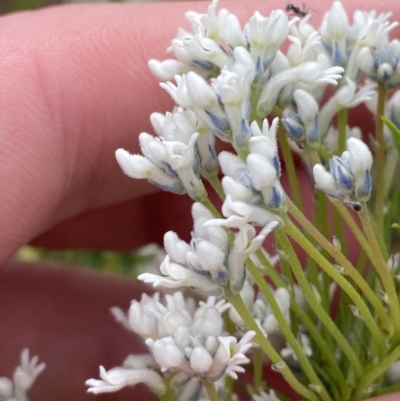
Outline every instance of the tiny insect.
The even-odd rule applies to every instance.
[[[287,3],[286,9],[285,9],[287,13],[291,13],[301,18],[303,18],[308,14],[308,10],[305,8],[305,4],[303,2],[303,9],[301,9],[291,3],[289,3],[288,5]]]

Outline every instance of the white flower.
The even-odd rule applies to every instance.
[[[14,382],[17,387],[27,390],[31,387],[34,382],[39,374],[44,370],[46,365],[43,363],[38,364],[38,358],[39,357],[35,356],[30,359],[28,349],[24,349],[21,354],[21,363],[16,369],[13,376]]]
[[[358,54],[364,47],[369,48],[380,48],[388,43],[388,33],[398,25],[398,23],[389,23],[388,18],[392,15],[389,13],[376,15],[374,11],[369,13],[358,11],[354,12],[354,23],[350,28],[348,36],[349,50],[350,55],[347,64],[345,75],[347,77],[354,81],[357,81],[359,69],[359,65],[357,62]]]
[[[152,390],[158,394],[162,394],[165,390],[165,386],[162,377],[154,371],[150,369],[128,369],[117,367],[106,371],[104,367],[100,365],[100,376],[102,380],[92,379],[87,380],[85,384],[90,387],[87,392],[95,394],[115,392],[126,386],[133,386],[140,383],[144,383]]]
[[[175,176],[169,174],[146,158],[140,155],[134,155],[123,149],[118,149],[115,155],[118,163],[125,174],[132,178],[139,179],[146,179],[150,182],[170,192],[181,194],[185,193],[185,189],[180,180]]]
[[[286,203],[286,196],[279,180],[279,172],[277,172],[276,168],[269,160],[264,158],[260,155],[252,153],[246,159],[247,164],[254,188],[262,194],[264,205],[271,211],[285,211],[287,206]]]
[[[360,104],[370,100],[374,97],[376,85],[374,82],[369,82],[365,84],[356,92],[357,87],[356,83],[346,77],[345,83],[324,105],[321,109],[320,116],[320,127],[321,133],[324,137],[326,135],[332,119],[336,113],[342,109],[349,109],[357,106]]]
[[[223,139],[229,135],[230,126],[226,115],[215,92],[204,78],[194,72],[190,72],[186,75],[180,76],[175,76],[176,86],[172,82],[162,83],[159,85],[166,90],[177,104],[182,107],[191,110],[199,120],[203,122],[215,135]]]
[[[356,138],[349,138],[346,143],[347,151],[343,152],[341,157],[335,156],[329,161],[330,172],[326,171],[324,167],[320,164],[314,165],[313,172],[316,186],[328,195],[334,197],[351,204],[361,202],[368,200],[371,190],[371,184],[370,170],[373,162],[372,155],[367,146],[360,140]]]
[[[346,12],[341,2],[336,0],[332,5],[330,10],[325,15],[320,29],[325,48],[331,57],[334,65],[338,65],[345,66],[347,59],[349,26],[348,17]]]
[[[364,47],[359,52],[357,58],[358,67],[371,79],[385,84],[388,88],[392,88],[400,84],[400,42],[397,40],[392,40],[387,46],[383,46],[380,48],[374,48]]]
[[[236,338],[231,336],[225,337],[217,337],[220,342],[220,346],[215,357],[217,366],[223,363],[226,367],[225,374],[232,377],[233,379],[237,379],[237,373],[244,372],[244,368],[240,365],[247,364],[250,360],[244,355],[252,346],[251,342],[250,342],[256,333],[253,331],[248,331],[241,339],[238,343]]]
[[[152,311],[156,309],[160,298],[159,293],[155,293],[151,297],[146,294],[142,294],[140,302],[135,300],[131,302],[128,315],[128,323],[131,330],[145,338],[150,337],[154,337],[158,335],[158,330],[157,323],[152,314]]]
[[[266,158],[273,164],[277,171],[277,174],[280,174],[280,168],[278,155],[277,140],[276,138],[279,121],[278,116],[272,120],[271,127],[267,119],[263,119],[262,131],[256,121],[251,122],[251,133],[252,135],[249,141],[249,152],[254,154],[258,154]]]
[[[280,223],[276,221],[272,221],[267,224],[263,228],[257,235],[254,227],[248,224],[240,227],[239,231],[235,236],[233,248],[229,255],[228,263],[229,279],[230,289],[235,293],[242,290],[246,276],[245,262],[247,258],[261,247],[265,239]],[[213,224],[211,220],[209,224]]]
[[[319,129],[319,108],[317,103],[313,96],[304,90],[298,89],[293,92],[293,98],[296,104],[297,109],[297,113],[288,108],[284,112],[282,121],[286,131],[290,137],[294,141],[302,148],[305,146],[311,148],[319,146],[321,141]]]
[[[163,61],[159,61],[155,59],[150,59],[148,63],[149,68],[154,75],[160,79],[165,81],[172,80],[175,75],[183,75],[189,71],[189,66],[182,62],[177,60],[172,59],[168,59]]]
[[[288,19],[285,13],[281,10],[273,10],[269,17],[263,17],[258,11],[253,15],[245,26],[245,33],[250,49],[250,53],[258,70],[256,75],[261,76],[272,61],[283,42],[288,35],[289,27]]]
[[[159,302],[152,304],[152,308],[143,309],[140,314],[135,311],[130,312],[130,316],[135,312],[134,330],[140,334],[146,335],[146,330],[138,326],[139,318],[147,314],[147,321],[154,321],[152,327],[156,327],[146,339],[146,343],[161,371],[176,371],[188,378],[195,376],[205,376],[210,380],[214,381],[226,374],[236,377],[236,372],[244,371],[241,365],[248,362],[248,358],[243,355],[251,346],[250,339],[254,336],[255,332],[249,332],[238,343],[235,337],[223,335],[224,326],[221,314],[231,306],[223,300],[218,301],[213,297],[209,297],[206,302],[200,301],[197,309],[189,311],[189,305],[184,299],[180,292],[173,295],[167,295],[165,305]],[[124,386],[143,381],[150,386],[156,387],[149,381],[156,380],[153,376],[148,376],[148,369],[143,369],[142,364],[134,363],[135,369],[116,368],[107,373],[102,367],[101,374],[103,381],[88,381],[87,384],[92,386],[91,392],[102,392],[115,391]],[[132,367],[132,363],[123,362],[125,366]],[[130,308],[139,304],[134,301]]]
[[[255,76],[255,65],[250,55],[246,49],[242,47],[237,47],[234,50],[235,63],[230,67],[224,67],[217,78],[213,81],[213,87],[224,106],[224,110],[226,114],[232,133],[232,139],[235,147],[239,147],[246,146],[249,139],[250,134],[248,126],[248,113],[251,107],[250,100],[251,86]]]
[[[304,62],[308,61],[315,58],[317,54],[323,51],[321,44],[321,37],[317,31],[313,31],[308,35],[304,37],[304,42],[300,37],[288,35],[288,39],[292,42],[290,45],[286,53],[286,57],[288,61],[290,67],[294,67],[299,65]],[[302,20],[301,24],[304,23]]]
[[[257,107],[257,111],[259,115],[265,115],[270,113],[277,100],[279,95],[286,85],[297,83],[296,84],[302,83],[308,85],[317,86],[321,85],[325,86],[329,84],[336,86],[344,70],[342,67],[337,66],[325,68],[318,62],[308,61],[310,62],[305,62],[296,67],[294,67],[276,74],[267,82],[260,96]]]
[[[9,401],[25,401],[28,399],[26,393],[31,387],[38,376],[45,368],[45,363],[38,364],[38,357],[36,356],[30,359],[28,349],[24,349],[21,353],[20,360],[20,365],[15,370],[13,374],[13,381],[5,377],[0,377],[0,400]]]
[[[171,47],[178,60],[186,64],[197,65],[201,67],[205,70],[213,70],[214,66],[222,68],[225,65],[229,65],[231,61],[229,57],[218,44],[213,40],[205,37],[200,33],[191,34],[180,29],[177,38],[172,40]]]

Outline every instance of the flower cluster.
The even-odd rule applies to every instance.
[[[165,114],[153,113],[150,118],[155,134],[141,133],[139,139],[142,154],[131,154],[125,149],[116,150],[116,160],[129,177],[145,179],[167,191],[188,195],[194,201],[192,208],[193,228],[188,242],[171,230],[164,235],[165,255],[157,272],[142,272],[138,279],[169,292],[162,303],[160,292],[133,302],[127,315],[115,308],[113,314],[125,327],[142,337],[148,348],[151,359],[132,355],[121,367],[100,371],[101,380],[88,379],[90,393],[111,392],[142,381],[167,400],[237,399],[227,377],[235,379],[249,361],[246,352],[253,346],[253,372],[258,388],[248,387],[248,396],[256,401],[279,399],[272,383],[263,383],[263,365],[266,360],[304,399],[312,401],[359,401],[372,392],[385,392],[389,378],[395,375],[400,357],[400,312],[398,274],[399,260],[389,253],[398,246],[396,237],[387,227],[399,227],[400,193],[396,182],[400,148],[400,91],[387,100],[388,91],[400,85],[400,42],[388,36],[398,24],[389,22],[390,14],[355,11],[352,23],[340,1],[334,1],[318,29],[312,26],[310,13],[299,10],[294,17],[278,9],[265,16],[257,11],[242,28],[237,17],[225,9],[217,10],[217,0],[213,0],[206,13],[188,12],[186,16],[192,31],[180,30],[169,48],[176,58],[163,61],[151,60],[148,67],[163,81],[160,85],[176,103],[174,110]],[[375,120],[375,136],[350,123],[347,113],[365,104]],[[347,253],[347,241],[341,229],[345,222],[358,244],[359,261],[356,267]],[[267,238],[273,239],[279,267],[262,247]],[[196,304],[192,298],[183,298],[194,289],[209,298]],[[302,175],[290,150],[296,151],[307,173]],[[306,217],[304,200],[314,213],[312,222]],[[219,195],[222,203],[220,210],[210,200]],[[358,212],[355,216],[347,210],[346,204]],[[287,173],[288,186],[283,182],[283,171]],[[304,183],[308,174],[312,188]],[[222,151],[217,140],[226,143]],[[294,244],[306,251],[304,256]],[[352,312],[358,319],[351,321]]]
[[[140,301],[132,301],[127,317],[117,308],[113,312],[125,327],[140,335],[144,340],[161,372],[174,372],[174,384],[181,386],[189,381],[190,377],[201,377],[213,382],[219,380],[224,374],[237,379],[237,372],[243,372],[244,368],[240,365],[250,362],[245,354],[252,346],[250,341],[254,336],[254,331],[248,331],[238,342],[235,336],[227,335],[224,330],[224,322],[221,314],[231,306],[223,300],[218,301],[213,297],[209,297],[207,302],[200,301],[197,309],[192,299],[185,300],[181,291],[165,297],[165,304],[160,302],[160,294],[156,293],[151,297],[144,294]],[[125,362],[124,367],[114,368],[107,372],[103,367],[99,368],[102,380],[89,379],[86,384],[92,387],[88,390],[95,393],[115,391],[125,386],[143,382],[158,393],[163,393],[165,389],[160,374],[148,367],[139,366],[132,366],[132,362],[139,358],[132,356]]]

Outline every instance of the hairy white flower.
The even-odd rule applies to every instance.
[[[268,120],[264,118],[262,125],[262,131],[256,121],[251,122],[251,137],[249,141],[249,154],[258,154],[266,158],[274,166],[276,170],[278,175],[280,175],[280,165],[278,155],[277,140],[276,138],[279,121],[278,116],[272,120],[271,127],[269,124]]]
[[[236,377],[236,372],[244,371],[241,365],[249,361],[244,355],[251,346],[250,339],[254,336],[255,332],[248,332],[238,343],[235,337],[225,336],[223,332],[224,326],[221,314],[230,307],[224,300],[217,301],[215,297],[209,297],[206,302],[200,301],[197,309],[193,310],[184,299],[182,294],[178,292],[173,295],[166,295],[165,304],[156,301],[160,296],[156,294],[153,298],[143,297],[141,302],[133,301],[129,313],[129,320],[133,330],[144,337],[151,353],[162,371],[178,371],[188,377],[197,376],[205,376],[210,380],[216,380],[225,374]],[[135,362],[134,369],[128,369],[133,363],[124,362],[125,368],[115,368],[108,372],[101,368],[101,381],[91,379],[87,384],[93,387],[88,390],[96,393],[103,392],[115,391],[125,386],[143,382],[160,392],[162,387],[157,386],[159,375]],[[149,371],[154,373],[149,376]]]
[[[373,161],[371,153],[367,146],[361,140],[354,138],[349,138],[346,143],[347,149],[341,157],[335,156],[329,161],[330,173],[320,164],[314,165],[313,172],[316,186],[328,195],[351,204],[361,202],[368,200],[371,190],[371,180],[370,171]]]
[[[164,169],[159,168],[156,164],[141,155],[131,154],[127,151],[123,149],[118,149],[115,155],[118,163],[125,174],[132,178],[139,179],[146,179],[150,182],[170,192],[181,194],[185,193],[185,189],[181,182],[177,177],[167,173]]]
[[[389,88],[394,88],[400,84],[400,43],[397,39],[390,42],[387,46],[383,46],[379,48],[373,47],[365,47],[360,50],[357,56],[357,61],[359,69],[365,73],[370,79],[384,83]]]
[[[263,17],[258,11],[253,15],[245,26],[245,35],[247,39],[250,52],[256,66],[256,76],[262,76],[272,61],[283,42],[286,38],[288,34],[289,28],[288,18],[282,10],[276,10],[271,12],[270,17]],[[268,37],[268,41],[264,39]]]
[[[155,59],[150,59],[148,63],[149,68],[153,74],[157,77],[162,80],[168,81],[173,79],[175,75],[182,75],[186,73],[190,70],[190,67],[186,64],[180,61],[172,59],[168,59],[163,61],[159,61]]]
[[[158,394],[164,393],[165,387],[162,377],[156,372],[150,369],[128,369],[120,367],[116,367],[106,371],[104,367],[100,365],[100,374],[101,380],[95,379],[88,379],[85,383],[89,388],[87,391],[94,394],[107,393],[114,392],[119,390],[126,386],[133,386],[140,383],[144,383],[152,390]]]
[[[345,82],[333,96],[325,103],[320,112],[320,129],[323,136],[327,134],[332,119],[337,113],[339,111],[343,109],[349,109],[357,106],[360,104],[370,100],[374,97],[376,85],[374,82],[369,82],[365,84],[357,91],[357,84],[348,78],[346,78]]]
[[[229,122],[225,113],[215,92],[206,80],[194,72],[190,72],[186,75],[180,76],[175,76],[176,86],[172,82],[162,83],[159,85],[166,90],[177,104],[182,107],[190,110],[195,114],[196,118],[203,122],[216,136],[222,139],[226,139],[230,132]]]
[[[389,23],[388,20],[392,13],[389,13],[376,15],[375,10],[369,13],[360,11],[356,11],[354,14],[354,23],[350,28],[347,40],[348,42],[348,52],[349,56],[346,68],[345,77],[349,78],[353,81],[357,81],[359,70],[359,64],[357,60],[359,56],[359,52],[364,48],[382,48],[389,42],[388,35],[399,23]]]
[[[257,110],[260,115],[265,115],[270,113],[277,100],[280,93],[288,84],[298,84],[300,83],[308,85],[317,86],[321,85],[325,86],[329,84],[336,86],[344,70],[342,67],[337,66],[325,68],[318,62],[309,61],[301,64],[300,65],[278,73],[271,77],[263,89],[258,102]]]
[[[235,293],[241,291],[245,282],[246,274],[245,262],[247,258],[261,247],[266,237],[279,225],[279,221],[271,221],[264,226],[261,231],[257,234],[255,228],[249,224],[243,225],[239,228],[239,232],[235,236],[233,247],[229,254],[228,265],[230,290]],[[215,221],[211,220],[207,224],[221,224],[221,220],[216,219]]]
[[[248,125],[248,112],[250,109],[250,98],[251,88],[255,75],[255,65],[248,51],[242,47],[236,47],[234,51],[235,62],[230,68],[224,67],[214,82],[213,87],[224,106],[224,110],[228,119],[232,132],[232,139],[235,146],[239,148],[247,145],[250,135],[250,131]]]
[[[332,5],[330,10],[325,15],[320,29],[324,47],[332,59],[334,65],[345,66],[347,61],[348,45],[348,37],[350,28],[347,14],[341,2],[336,0]]]
[[[288,38],[291,42],[291,43],[286,53],[286,57],[289,63],[290,67],[294,67],[299,65],[304,62],[315,59],[317,54],[323,51],[321,43],[321,36],[317,31],[313,31],[302,40],[300,37],[296,36],[289,35]]]
[[[300,89],[296,89],[293,95],[293,98],[296,104],[297,109],[297,113],[290,109],[286,109],[284,112],[282,121],[286,131],[290,138],[298,144],[300,148],[306,147],[313,148],[318,147],[321,141],[319,126],[319,108],[317,103],[313,96],[307,92]]]

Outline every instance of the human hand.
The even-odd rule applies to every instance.
[[[0,171],[0,228],[0,263],[5,262],[16,249],[26,242],[53,247],[128,249],[156,240],[160,241],[165,231],[173,229],[184,234],[188,222],[181,219],[183,207],[189,212],[191,202],[185,198],[159,192],[143,181],[133,181],[123,175],[114,159],[115,149],[122,147],[138,153],[136,134],[145,131],[151,132],[149,118],[150,112],[169,110],[172,104],[148,71],[147,60],[151,57],[162,59],[170,41],[183,21],[183,14],[187,9],[205,10],[208,2],[122,5],[88,5],[56,7],[36,12],[5,16],[0,21],[0,130],[0,152],[2,163]],[[127,352],[134,352],[132,336],[120,342],[124,335],[118,326],[107,330],[108,307],[115,304],[125,308],[138,291],[134,285],[116,280],[63,270],[54,271],[42,266],[28,266],[8,263],[0,270],[1,323],[5,328],[0,341],[2,360],[8,370],[15,366],[19,351],[28,345],[49,367],[32,390],[33,399],[59,400],[81,400],[94,398],[84,394],[83,379],[97,376],[97,368],[102,362],[110,367],[120,363]],[[252,2],[233,2],[224,5],[246,18],[258,7],[266,14],[271,5]],[[316,19],[322,17],[324,10],[317,2],[309,1],[306,6],[316,10]],[[353,4],[368,9],[377,6],[371,1],[360,1]],[[112,294],[105,302],[100,303],[107,287]],[[385,2],[385,10],[394,9],[396,2]],[[69,321],[70,333],[59,321]],[[122,394],[112,394],[112,399],[122,399]],[[87,324],[92,317],[98,325]],[[90,287],[93,291],[90,298],[86,293]],[[88,346],[93,341],[93,350]]]

